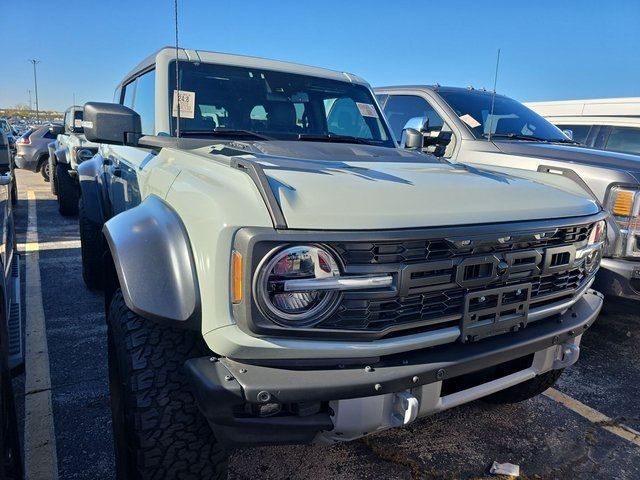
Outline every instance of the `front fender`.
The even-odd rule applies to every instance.
[[[57,162],[58,163],[69,164],[69,160],[67,157],[67,150],[65,149],[59,149],[55,151],[55,155]]]
[[[54,142],[52,142],[47,145],[47,147],[49,156],[52,160],[52,163],[55,168],[56,162],[55,149],[56,143]]]
[[[172,321],[190,328],[200,328],[200,302],[196,272],[192,253],[186,229],[176,212],[157,196],[151,195],[136,207],[121,213],[106,222],[103,230],[113,261],[126,304],[136,314],[149,319],[163,321]]]
[[[96,155],[90,160],[84,162],[78,166],[78,175],[83,206],[84,214],[87,218],[98,225],[102,225],[108,216],[108,210],[105,204],[105,196],[103,192],[102,163],[102,156]]]

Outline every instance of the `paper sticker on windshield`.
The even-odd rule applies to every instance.
[[[373,105],[369,104],[356,102],[356,105],[360,113],[363,117],[371,117],[378,118],[378,115]]]
[[[177,99],[179,94],[180,117],[182,118],[193,119],[195,116],[195,92],[185,91],[180,91],[174,90],[173,95],[173,109],[172,114],[174,118],[178,116],[177,108],[178,104]]]
[[[82,128],[82,120],[80,119],[75,119],[74,122],[74,128]]]
[[[474,118],[470,115],[469,114],[465,114],[459,117],[459,118],[469,126],[472,128],[476,128],[482,125],[480,123]]]

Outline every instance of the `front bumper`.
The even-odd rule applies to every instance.
[[[620,259],[604,258],[597,274],[594,286],[599,291],[606,295],[617,296],[635,300],[640,300],[640,261],[633,261]]]
[[[335,422],[327,403],[345,399],[360,399],[375,402],[376,397],[438,383],[546,350],[553,356],[560,346],[578,343],[576,339],[594,322],[602,306],[602,295],[590,290],[563,314],[543,322],[532,323],[525,329],[485,339],[475,343],[456,343],[390,355],[369,366],[305,367],[303,362],[290,361],[280,366],[266,366],[240,362],[225,358],[198,358],[187,361],[185,366],[200,408],[220,440],[229,446],[272,444],[309,443],[325,432],[333,431]],[[290,411],[306,412],[305,406],[315,403],[324,404],[326,408],[308,410],[310,415],[293,414],[259,417],[246,414],[246,405],[281,404],[297,407]],[[545,370],[539,369],[515,376],[486,390],[485,395],[527,380]],[[420,416],[442,410],[444,403],[422,398],[423,405],[434,404],[437,408],[420,408]],[[458,405],[482,396],[475,394],[465,401],[449,402],[448,406]],[[546,369],[561,368],[566,365],[552,364]],[[440,389],[430,389],[438,395]]]

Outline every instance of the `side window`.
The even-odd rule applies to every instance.
[[[414,95],[390,95],[387,100],[384,107],[384,112],[395,135],[396,139],[400,139],[405,125],[411,119],[415,117],[425,117],[429,120],[428,131],[441,130],[444,124],[443,120],[425,99]]]
[[[562,130],[571,130],[573,134],[573,140],[582,144],[586,144],[586,141],[590,131],[591,127],[590,125],[568,125],[560,124],[556,126]]]
[[[640,154],[640,129],[628,127],[612,127],[605,148],[607,150],[633,154]]]
[[[83,119],[83,110],[74,110],[73,113],[73,127],[75,132],[78,133],[83,133],[82,123]]]
[[[148,135],[155,135],[155,69],[144,74],[137,79],[135,91],[135,96],[133,104],[133,108],[141,117],[142,133]]]
[[[134,107],[133,106],[133,102],[135,90],[135,79],[123,87],[123,92],[121,96],[121,104],[130,108]]]

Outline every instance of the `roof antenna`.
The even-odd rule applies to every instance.
[[[489,119],[489,124],[488,141],[491,142],[491,135],[493,127],[493,120],[495,101],[496,90],[498,74],[500,55],[500,49],[498,49],[497,54],[496,68],[495,70],[494,83],[492,95],[491,112]]]
[[[179,67],[178,63],[179,59],[178,22],[178,0],[174,0],[175,33],[175,70],[176,92],[176,135],[179,143],[180,133],[180,96],[179,73]]]

